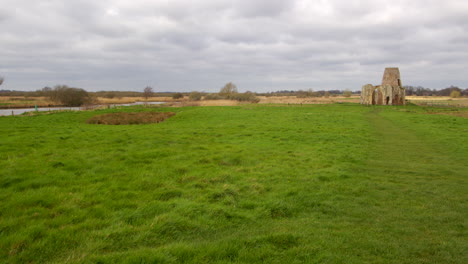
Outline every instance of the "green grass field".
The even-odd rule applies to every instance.
[[[235,107],[131,108],[7,117],[0,117],[0,263],[412,263],[468,263],[466,224],[468,217],[467,203],[468,151],[468,120],[462,117],[428,114],[422,107],[366,107],[354,104],[279,106],[244,105]],[[177,112],[174,116],[159,124],[110,126],[85,124],[94,115],[118,111],[152,111]]]

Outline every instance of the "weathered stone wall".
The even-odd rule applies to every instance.
[[[362,104],[368,105],[372,105],[374,88],[376,88],[371,84],[367,84],[363,86],[362,86],[360,102]]]

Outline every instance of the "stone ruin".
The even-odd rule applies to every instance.
[[[362,87],[360,103],[367,105],[405,105],[405,88],[403,88],[401,82],[399,68],[386,68],[383,77],[382,81],[382,85],[375,86],[371,84],[367,84]]]

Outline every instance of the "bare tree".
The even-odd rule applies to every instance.
[[[220,95],[229,99],[231,96],[238,93],[237,87],[234,83],[230,82],[229,82],[220,90],[219,95]]]
[[[146,100],[148,100],[148,98],[153,96],[153,88],[149,86],[148,86],[144,88],[144,90],[143,94]]]

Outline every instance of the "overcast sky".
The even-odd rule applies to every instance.
[[[342,89],[359,90],[365,83],[380,84],[385,67],[400,67],[403,85],[417,85],[439,89],[453,85],[468,88],[468,0],[243,0],[0,0],[0,75],[6,79],[0,89],[33,90],[60,84],[83,88],[89,91],[110,90],[127,90],[142,91],[145,86],[152,86],[155,91],[198,91],[215,92],[231,80],[242,91],[264,91],[311,89],[317,90]]]

